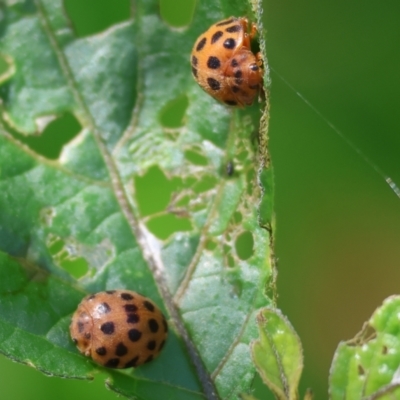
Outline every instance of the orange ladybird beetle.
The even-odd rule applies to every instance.
[[[218,100],[228,105],[241,107],[252,104],[254,99],[260,92],[262,85],[262,62],[260,53],[254,54],[251,50],[251,40],[256,33],[256,26],[252,23],[250,33],[248,33],[248,22],[247,18],[230,17],[213,25],[197,39],[191,54],[192,73],[197,82],[205,91]]]
[[[115,368],[124,368],[135,367],[148,362],[158,356],[164,345],[169,330],[165,318],[157,306],[149,299],[135,292],[127,290],[109,290],[86,296],[81,302],[73,315],[70,330],[71,337],[81,353],[92,358],[95,362],[106,367]]]

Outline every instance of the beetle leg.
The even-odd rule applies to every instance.
[[[252,23],[251,25],[251,29],[249,35],[250,39],[253,39],[254,38],[258,31],[257,27],[255,23]]]

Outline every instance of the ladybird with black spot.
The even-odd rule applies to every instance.
[[[77,346],[80,352],[89,357],[99,364],[111,368],[124,368],[135,367],[151,361],[159,355],[165,343],[168,333],[168,326],[164,316],[156,305],[149,299],[135,292],[126,290],[113,290],[101,292],[87,296],[80,303],[72,318],[70,332],[72,340]]]
[[[262,89],[263,76],[261,53],[254,54],[251,49],[251,40],[256,32],[256,27],[252,23],[250,32],[248,32],[248,19],[231,17],[213,25],[196,40],[191,55],[191,64],[193,77],[206,92],[218,100],[228,105],[241,107],[251,105]]]

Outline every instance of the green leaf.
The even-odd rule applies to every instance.
[[[298,386],[303,366],[303,356],[301,343],[296,333],[287,318],[277,309],[272,309],[266,308],[259,311],[257,318],[259,329],[259,339],[253,342],[252,347],[252,355],[257,369],[265,384],[271,389],[278,399],[287,400],[291,400],[298,399]]]
[[[399,323],[400,307],[400,296],[391,296],[385,300],[382,306],[377,309],[358,335],[352,341],[341,342],[336,350],[330,373],[330,394],[332,399],[355,398],[373,400],[398,398],[400,391],[399,369],[400,361],[400,327]]]
[[[134,18],[91,37],[76,38],[64,13],[61,0],[9,0],[2,7],[0,52],[10,68],[2,76],[2,117],[0,129],[0,351],[11,359],[31,365],[47,374],[70,378],[91,379],[97,370],[108,373],[107,386],[127,397],[143,399],[237,398],[241,393],[251,393],[256,370],[250,355],[250,344],[258,335],[255,315],[260,307],[272,304],[274,293],[268,298],[264,295],[269,280],[274,280],[270,262],[272,215],[269,163],[266,147],[268,114],[263,115],[260,134],[260,152],[252,139],[260,130],[260,103],[244,110],[227,109],[205,94],[193,80],[190,73],[189,54],[196,37],[217,20],[232,15],[253,15],[250,6],[238,1],[196,5],[192,23],[185,29],[175,30],[160,18],[156,0],[137,1]],[[138,369],[125,371],[105,370],[80,354],[69,337],[68,328],[72,313],[83,296],[90,292],[127,287],[151,297],[168,316],[171,332],[164,351],[157,360]],[[55,118],[70,113],[82,128],[73,140],[65,144],[58,159],[51,160],[23,144],[23,135],[40,135]],[[162,116],[177,104],[184,108],[179,117],[171,120]],[[255,3],[263,48],[264,44],[260,5]],[[256,207],[264,194],[259,215]],[[227,174],[228,164],[235,168]]]

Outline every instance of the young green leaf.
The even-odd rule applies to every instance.
[[[400,296],[391,296],[385,300],[382,306],[377,309],[358,335],[352,340],[345,342],[341,342],[336,350],[330,373],[330,393],[331,399],[356,398],[370,400],[398,398],[400,391],[399,369],[400,361],[400,327],[399,323],[400,307]]]
[[[259,329],[259,339],[253,342],[252,347],[252,356],[258,371],[264,382],[280,400],[293,400],[298,399],[298,386],[303,366],[303,357],[301,343],[295,331],[285,316],[277,309],[272,309],[266,308],[259,311],[257,318]]]

